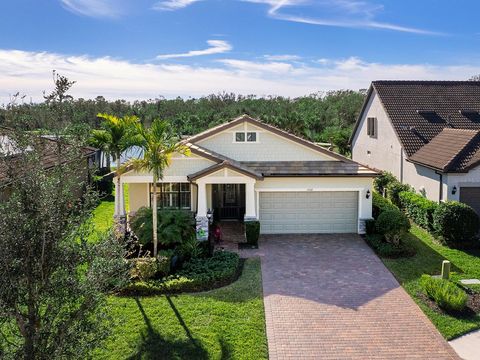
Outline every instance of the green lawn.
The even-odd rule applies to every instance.
[[[108,340],[103,349],[96,351],[95,359],[268,359],[267,350],[259,259],[247,259],[243,273],[237,281],[226,287],[203,293],[172,296],[138,297],[110,297],[109,302],[111,309],[111,314],[116,321],[112,335]]]
[[[109,298],[109,305],[115,324],[112,329],[112,334],[103,347],[95,352],[95,359],[267,359],[268,355],[267,351],[260,265],[260,259],[247,259],[241,277],[231,285],[208,292],[170,296],[138,297],[119,297],[113,296]],[[112,196],[100,202],[93,215],[95,232],[107,231],[113,224],[114,202]],[[125,188],[126,207],[128,211],[128,192]]]
[[[93,212],[93,223],[95,231],[90,238],[94,242],[97,238],[97,234],[102,233],[109,230],[113,226],[114,220],[113,218],[114,214],[114,204],[115,192],[113,191],[112,195],[107,197],[103,198]],[[127,213],[129,209],[129,199],[128,184],[124,184],[124,192],[125,206]]]
[[[432,274],[439,274],[441,270],[441,264],[444,259],[449,260],[452,264],[452,279],[456,280],[468,278],[480,278],[480,251],[464,251],[451,249],[436,243],[430,234],[417,226],[412,226],[409,236],[405,240],[409,246],[414,247],[418,253],[413,257],[398,259],[382,259],[385,264],[395,276],[405,289],[419,305],[425,313],[435,325],[445,338],[452,339],[472,330],[480,328],[480,314],[470,318],[459,318],[439,313],[432,310],[420,299],[419,295],[422,291],[419,282],[420,277],[423,273]]]

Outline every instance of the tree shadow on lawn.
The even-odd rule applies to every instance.
[[[138,298],[135,298],[138,308],[144,319],[147,329],[141,336],[141,341],[137,348],[136,353],[128,358],[129,360],[138,359],[198,359],[200,360],[209,358],[208,353],[201,343],[193,337],[180,314],[169,297],[167,295],[167,300],[184,330],[189,340],[184,340],[166,339],[153,327],[151,322],[146,314],[142,305]]]
[[[438,252],[412,233],[409,233],[405,241],[406,245],[414,248],[416,252],[415,256],[411,257],[394,259],[384,259],[393,269],[394,274],[397,279],[402,282],[408,282],[416,280],[423,274],[437,275],[441,273],[441,269],[443,260],[448,260],[447,258]],[[452,263],[451,266],[451,271],[459,273],[463,273],[463,270]]]

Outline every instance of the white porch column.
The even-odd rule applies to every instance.
[[[197,212],[197,216],[206,216],[207,214],[207,201],[206,184],[203,182],[199,182],[197,183],[198,187],[198,197]]]
[[[114,216],[118,217],[119,216],[125,216],[125,205],[124,200],[123,183],[119,183],[118,179],[114,179],[115,185],[115,199]]]
[[[207,200],[206,183],[202,181],[197,182],[198,189],[197,193],[198,199],[197,204],[196,227],[196,236],[198,241],[204,241],[208,240],[209,225],[209,221],[207,217]]]
[[[245,220],[255,220],[257,219],[255,199],[255,191],[254,189],[255,183],[254,181],[250,181],[245,184]]]

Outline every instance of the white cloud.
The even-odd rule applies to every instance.
[[[201,0],[167,0],[163,1],[159,1],[154,4],[152,8],[155,10],[164,11],[171,11],[181,9],[189,6]]]
[[[380,29],[419,34],[430,35],[443,35],[440,33],[423,29],[379,21],[375,20],[376,14],[384,8],[382,5],[375,4],[368,1],[356,0],[317,0],[313,2],[305,0],[240,0],[247,2],[261,4],[265,4],[269,6],[268,15],[274,19],[314,25],[353,28],[361,28]],[[319,11],[320,15],[316,17],[305,16],[301,13],[297,13],[285,11],[285,9],[297,8],[308,5],[310,10],[315,9]]]
[[[266,60],[273,61],[297,61],[301,60],[301,57],[297,55],[285,54],[282,54],[278,55],[264,55],[264,57]]]
[[[64,8],[74,13],[81,15],[92,17],[117,17],[123,15],[123,0],[60,0]]]
[[[227,41],[219,40],[208,40],[207,43],[210,46],[206,49],[200,50],[192,50],[185,53],[169,54],[165,54],[159,55],[155,58],[160,60],[163,59],[182,58],[200,56],[216,54],[224,53],[229,51],[233,48]]]
[[[328,59],[320,64],[311,61],[309,65],[276,61],[251,61],[235,59],[224,59],[214,62],[209,66],[195,66],[146,63],[142,64],[106,57],[71,56],[44,52],[31,52],[11,50],[0,50],[0,104],[9,102],[9,95],[18,92],[33,97],[33,101],[42,101],[42,91],[52,89],[51,71],[55,69],[60,73],[77,82],[72,89],[72,95],[76,97],[93,98],[101,94],[108,99],[123,99],[130,100],[155,98],[161,95],[168,98],[192,96],[196,97],[224,91],[241,94],[299,96],[325,90],[367,88],[372,80],[387,79],[462,80],[480,73],[480,65],[452,65],[442,66],[426,64],[392,64],[370,63],[355,57],[343,59]]]

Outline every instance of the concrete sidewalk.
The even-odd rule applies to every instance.
[[[465,360],[480,360],[480,330],[475,331],[455,339],[449,342],[456,352],[461,357]]]

